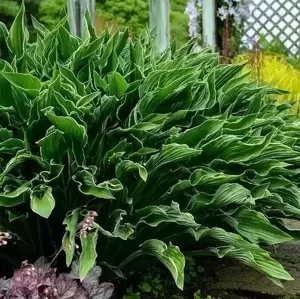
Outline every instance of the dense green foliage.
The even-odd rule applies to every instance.
[[[237,259],[259,271],[277,283],[293,278],[259,244],[278,244],[292,239],[281,218],[300,218],[299,187],[299,125],[286,118],[284,111],[289,105],[278,105],[269,98],[280,91],[260,87],[248,81],[247,75],[240,73],[244,65],[219,65],[217,53],[191,53],[192,42],[177,51],[174,43],[163,55],[157,55],[150,33],[146,31],[134,42],[130,39],[128,29],[111,35],[107,30],[99,38],[86,18],[86,40],[69,35],[66,17],[50,32],[34,19],[38,37],[35,44],[28,44],[24,23],[23,5],[8,34],[6,41],[7,56],[0,63],[0,229],[13,238],[0,251],[1,260],[10,261],[52,254],[61,247],[65,252],[67,266],[79,256],[81,279],[85,276],[97,260],[120,277],[141,267],[140,259],[155,257],[167,267],[179,288],[183,288],[185,256],[212,255]]]

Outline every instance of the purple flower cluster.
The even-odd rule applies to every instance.
[[[250,17],[250,10],[249,1],[237,0],[224,0],[224,4],[220,7],[218,9],[218,16],[223,22],[228,16],[232,16],[236,25],[241,25],[242,21]]]
[[[199,34],[199,23],[200,9],[203,2],[203,0],[188,0],[187,5],[185,10],[185,14],[187,14],[189,18],[189,36],[192,38],[194,38],[198,36]]]

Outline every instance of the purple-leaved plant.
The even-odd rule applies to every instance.
[[[73,262],[70,273],[57,274],[56,269],[52,268],[50,264],[46,262],[45,258],[41,258],[34,264],[29,264],[27,261],[23,262],[21,268],[15,271],[13,277],[10,279],[0,279],[0,299],[108,299],[112,296],[114,288],[112,284],[108,283],[99,283],[99,278],[102,272],[101,267],[95,265],[82,282],[79,279],[79,264],[77,261]]]

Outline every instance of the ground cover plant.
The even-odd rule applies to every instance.
[[[29,264],[27,260],[23,262],[21,268],[15,271],[13,277],[10,279],[0,279],[0,299],[26,299],[39,298],[62,299],[108,299],[112,297],[114,286],[109,283],[103,283],[99,284],[99,278],[101,275],[102,271],[100,267],[96,266],[91,270],[83,281],[79,283],[79,270],[78,263],[74,262],[70,273],[65,273],[57,275],[55,268],[51,268],[51,265],[47,262],[45,258],[40,258],[33,264]]]
[[[175,42],[163,54],[158,54],[151,35],[147,30],[133,43],[127,30],[111,34],[107,31],[98,37],[87,15],[86,20],[85,39],[80,39],[69,34],[67,20],[63,19],[51,32],[33,19],[38,36],[35,43],[29,45],[24,20],[23,4],[9,32],[1,23],[2,32],[5,36],[2,53],[6,53],[0,62],[0,193],[1,260],[14,268],[26,257],[30,260],[56,254],[57,267],[70,266],[73,260],[79,260],[79,278],[83,280],[96,262],[101,263],[106,272],[104,276],[115,275],[122,277],[144,266],[148,258],[155,258],[167,267],[179,288],[183,289],[185,256],[214,255],[219,257],[236,259],[256,269],[278,284],[292,278],[270,255],[261,245],[273,245],[291,240],[295,232],[289,232],[282,218],[298,219],[300,214],[299,191],[299,124],[290,119],[285,110],[291,108],[286,104],[279,105],[271,98],[282,91],[259,86],[241,72],[243,65],[219,65],[219,56],[206,50],[200,53],[191,53],[193,41],[176,51]]]

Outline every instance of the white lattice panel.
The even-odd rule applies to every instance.
[[[251,16],[248,21],[246,35],[249,39],[254,39],[261,34],[264,34],[268,40],[278,36],[281,40],[293,55],[300,55],[300,0],[252,0],[251,9]]]

